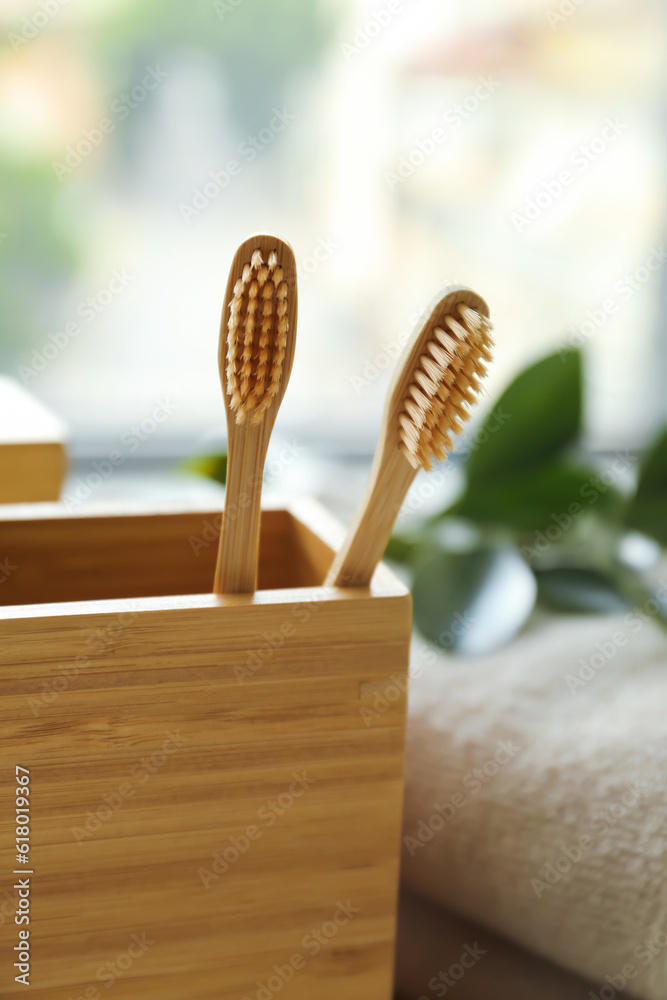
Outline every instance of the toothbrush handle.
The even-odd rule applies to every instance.
[[[262,482],[264,465],[271,429],[271,422],[264,421],[258,425],[249,424],[243,428],[243,433],[230,433],[228,444],[228,468],[225,497],[214,585],[214,593],[221,594],[252,593],[257,589],[257,579],[260,535]]]
[[[343,544],[335,559],[327,576],[325,585],[341,587],[365,587],[369,585],[374,572],[383,555],[400,507],[417,472],[397,448],[393,447],[378,452],[363,496]]]

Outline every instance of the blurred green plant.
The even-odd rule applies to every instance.
[[[227,471],[227,453],[222,453],[196,457],[188,460],[181,464],[180,467],[183,471],[208,478],[225,486]]]
[[[115,16],[109,16],[104,25],[104,56],[111,61],[136,67],[168,54],[171,47],[194,46],[197,52],[208,51],[217,62],[221,73],[229,82],[230,109],[241,129],[262,128],[274,106],[285,101],[298,74],[305,73],[316,64],[342,15],[336,8],[327,9],[308,0],[283,0],[278,4],[271,0],[204,0],[191,5],[166,4],[161,0],[140,0],[119,7]]]
[[[59,183],[47,164],[25,165],[9,164],[0,157],[0,253],[3,262],[0,271],[0,361],[8,367],[18,361],[38,330],[49,327],[54,302],[63,283],[74,270],[78,259],[75,243],[63,230],[56,217],[55,207]]]
[[[667,587],[648,583],[646,568],[659,557],[659,545],[667,545],[667,429],[658,438],[641,462],[635,488],[631,487],[633,463],[627,452],[618,452],[595,465],[584,458],[580,442],[583,401],[581,354],[574,349],[547,356],[523,371],[502,394],[464,454],[465,489],[453,505],[406,531],[394,532],[385,557],[403,566],[412,580],[415,624],[426,638],[444,648],[464,654],[484,652],[508,640],[526,623],[536,603],[567,612],[639,611],[667,624]]]

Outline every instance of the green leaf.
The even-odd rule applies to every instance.
[[[630,604],[611,576],[591,568],[567,567],[558,567],[552,569],[535,571],[538,587],[538,598],[542,603],[561,611],[571,611],[589,613],[612,613],[627,609]]]
[[[550,464],[507,480],[498,479],[483,486],[477,483],[469,484],[463,496],[445,514],[465,517],[482,524],[503,524],[519,530],[543,530],[555,524],[553,535],[557,534],[556,527],[565,532],[589,510],[613,519],[620,518],[624,500],[614,486],[608,486],[600,480],[598,470],[562,461]]]
[[[568,349],[546,357],[520,373],[502,395],[475,437],[468,451],[467,474],[471,486],[481,487],[488,483],[521,475],[550,461],[574,442],[580,431],[582,404],[581,354],[577,351]]]
[[[227,453],[212,455],[202,456],[187,460],[180,466],[184,470],[211,479],[223,485],[225,484],[227,471]]]
[[[536,595],[536,582],[531,571],[516,549],[510,546],[490,546],[486,545],[469,552],[451,552],[440,549],[424,558],[416,568],[413,589],[414,622],[423,636],[447,650],[467,655],[484,653],[509,641],[525,623],[532,611]]]
[[[639,621],[655,620],[658,625],[667,631],[667,589],[662,578],[655,580],[648,579],[640,573],[635,572],[627,567],[616,565],[615,580],[620,590],[625,596],[629,606],[632,606],[635,618],[639,616]]]
[[[405,565],[414,565],[429,553],[437,549],[443,549],[447,551],[469,552],[479,547],[483,539],[480,528],[468,521],[438,516],[422,523],[410,530],[396,531],[391,537],[384,554],[384,558],[395,563]]]
[[[424,546],[428,544],[428,537],[421,534],[394,533],[390,538],[383,558],[398,564],[406,565],[412,563]]]
[[[640,469],[636,491],[625,518],[627,526],[652,536],[663,545],[667,545],[667,427],[658,437],[643,459]]]

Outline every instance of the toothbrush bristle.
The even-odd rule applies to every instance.
[[[288,329],[288,287],[275,250],[271,252],[265,262],[259,249],[252,254],[250,262],[245,264],[241,277],[237,280],[229,309],[226,366],[226,385],[231,407],[239,424],[249,419],[251,423],[259,423],[279,392],[284,368]]]
[[[475,309],[459,302],[431,332],[413,374],[399,418],[399,434],[402,452],[414,468],[430,469],[433,458],[441,462],[453,446],[451,435],[459,433],[470,416],[469,405],[474,401],[491,355],[492,342],[490,321]]]

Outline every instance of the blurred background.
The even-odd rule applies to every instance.
[[[657,0],[554,2],[491,0],[346,0],[198,0],[187,5],[146,0],[2,0],[0,64],[0,371],[15,377],[67,421],[75,468],[116,448],[124,433],[168,396],[171,415],[128,456],[128,466],[169,463],[224,446],[225,428],[216,362],[219,315],[228,269],[236,245],[251,231],[274,231],[293,243],[300,270],[299,342],[292,379],[276,428],[280,438],[299,441],[300,458],[281,473],[281,491],[316,491],[311,477],[325,475],[327,460],[358,459],[364,476],[375,442],[393,351],[440,285],[468,283],[488,299],[499,346],[485,405],[518,370],[547,351],[580,345],[586,354],[586,444],[592,449],[641,448],[666,417],[667,334],[660,307],[666,292],[661,250],[665,229],[665,6]]]

